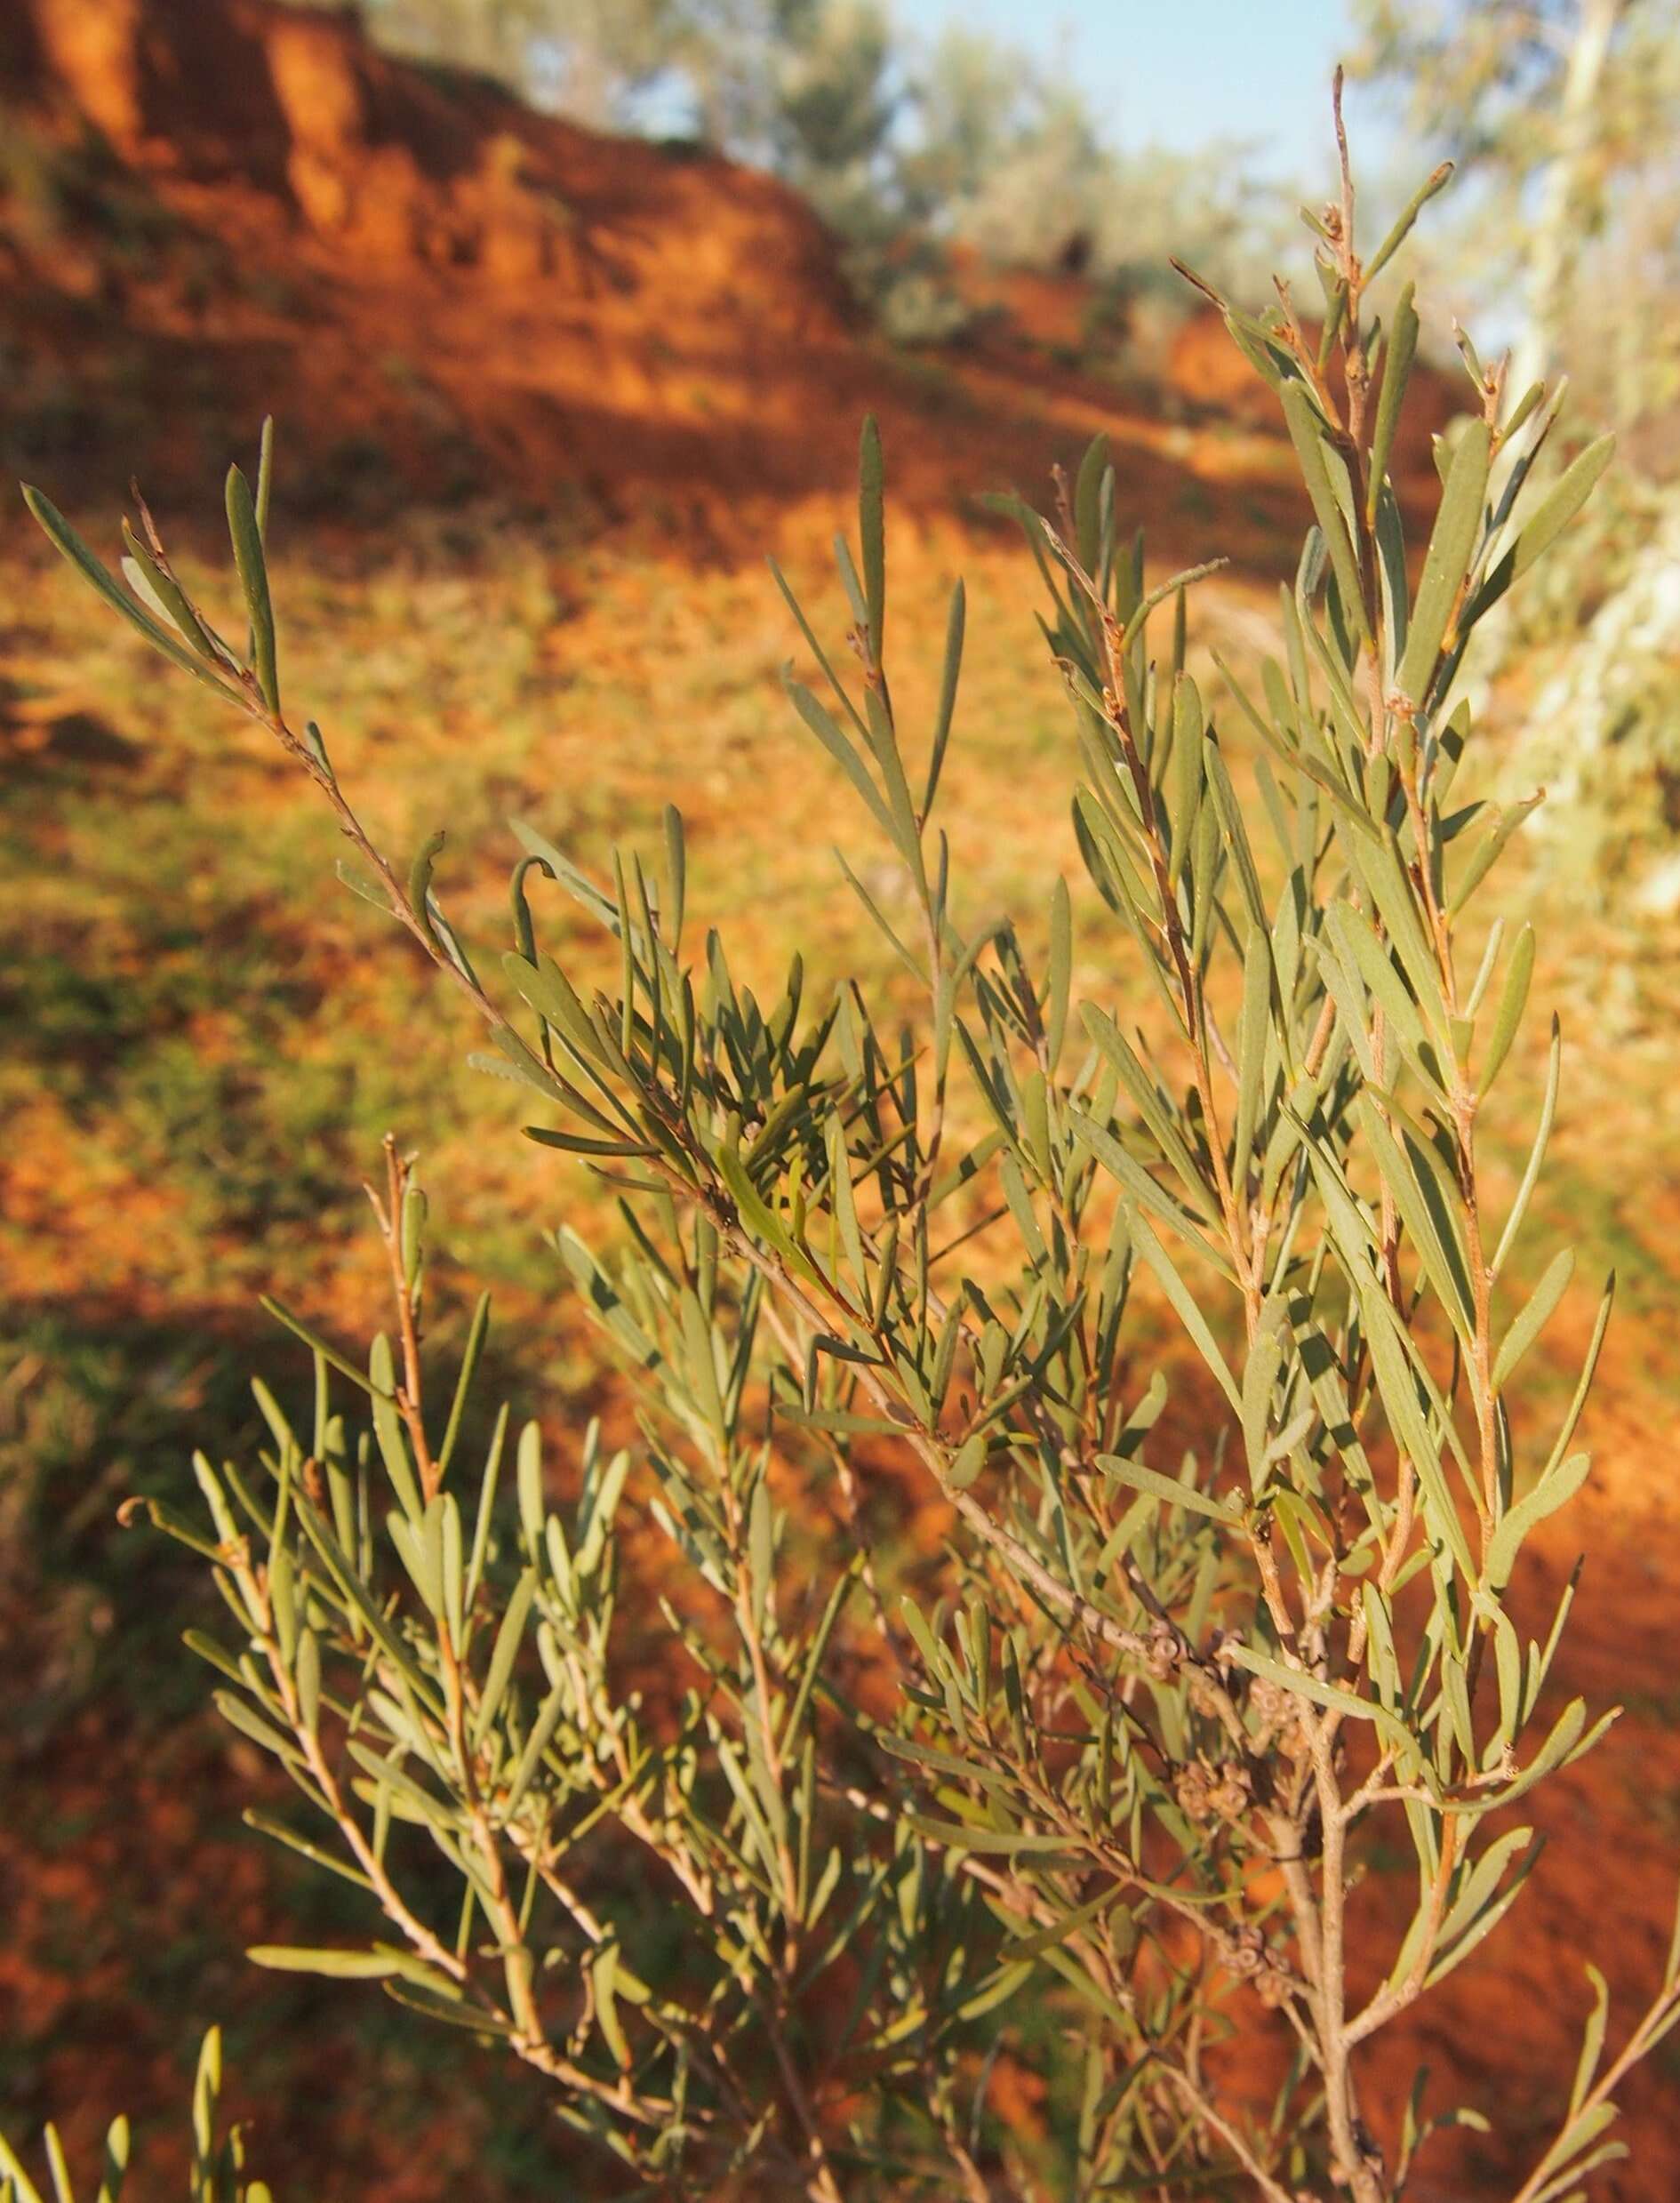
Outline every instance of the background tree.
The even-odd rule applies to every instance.
[[[1352,67],[1397,95],[1411,134],[1452,158],[1474,187],[1461,196],[1481,286],[1522,300],[1523,320],[1510,373],[1514,387],[1528,387],[1540,360],[1561,361],[1604,415],[1629,428],[1650,405],[1673,403],[1672,363],[1680,343],[1673,313],[1652,296],[1652,281],[1680,268],[1680,167],[1676,125],[1680,117],[1680,52],[1672,10],[1660,0],[1436,0],[1423,6],[1358,0],[1361,43]],[[1614,292],[1604,277],[1609,269],[1645,277]],[[1577,309],[1589,295],[1598,310],[1584,326]]]
[[[1160,284],[1168,251],[1192,254],[1214,279],[1240,292],[1246,271],[1284,240],[1257,228],[1249,157],[1239,147],[1217,148],[1196,160],[1116,150],[1069,76],[987,34],[953,26],[925,46],[903,36],[879,0],[366,0],[370,26],[388,41],[496,72],[534,99],[596,125],[690,129],[704,141],[780,175],[810,200],[847,245],[852,274],[876,301],[937,268],[940,248],[957,243],[1001,265],[1047,267],[1068,253],[1089,273],[1133,289]],[[934,335],[961,317],[948,308],[917,332]]]
[[[368,29],[394,47],[493,74],[536,101],[600,127],[623,126],[629,119],[635,100],[686,57],[705,52],[710,31],[711,0],[362,0]]]
[[[1428,7],[1360,0],[1363,44],[1355,65],[1396,95],[1411,132],[1456,160],[1468,173],[1455,270],[1521,301],[1507,374],[1511,389],[1524,389],[1547,357],[1570,374],[1582,421],[1616,429],[1623,461],[1615,490],[1527,602],[1513,601],[1502,621],[1504,663],[1524,661],[1533,699],[1515,748],[1514,775],[1555,789],[1542,828],[1551,860],[1596,896],[1665,917],[1680,907],[1680,37],[1667,0],[1437,0]]]

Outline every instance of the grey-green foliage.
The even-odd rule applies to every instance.
[[[1590,413],[1625,429],[1673,407],[1680,366],[1680,332],[1671,303],[1680,264],[1680,173],[1672,151],[1680,115],[1680,52],[1670,0],[1438,0],[1422,7],[1391,0],[1357,0],[1358,69],[1398,97],[1409,129],[1471,170],[1478,188],[1467,195],[1461,252],[1480,284],[1501,281],[1528,320],[1518,354],[1566,368]]]
[[[687,59],[705,52],[727,0],[364,0],[363,17],[371,33],[396,50],[492,73],[529,95],[599,126],[620,123],[629,103]]]
[[[836,171],[878,147],[892,115],[886,75],[899,51],[885,10],[874,0],[367,0],[366,22],[376,36],[396,48],[496,72],[524,94],[598,126],[633,127],[648,115],[684,119],[709,140],[760,160],[804,157]]]
[[[1171,282],[1165,255],[1176,251],[1223,285],[1245,292],[1281,239],[1269,227],[1274,196],[1255,190],[1246,148],[1216,142],[1187,157],[1150,144],[1114,145],[1110,131],[1070,73],[1045,68],[982,33],[956,24],[906,62],[908,127],[894,156],[892,183],[902,216],[1001,265],[1050,267],[1072,246],[1091,275],[1146,291]]]
[[[1373,2098],[1364,2047],[1481,1947],[1520,1896],[1536,1847],[1507,1808],[1592,1746],[1610,1718],[1548,1689],[1572,1594],[1525,1639],[1508,1597],[1527,1541],[1587,1477],[1576,1436],[1610,1296],[1563,1414],[1512,1407],[1572,1266],[1524,1242],[1558,1098],[1559,1038],[1535,1039],[1533,933],[1481,920],[1483,884],[1523,818],[1471,793],[1477,731],[1455,687],[1471,630],[1580,509],[1603,454],[1529,494],[1557,401],[1489,373],[1451,450],[1415,584],[1384,466],[1415,334],[1410,289],[1368,302],[1413,216],[1362,263],[1348,179],[1338,204],[1312,215],[1327,316],[1318,344],[1281,307],[1229,329],[1279,397],[1316,518],[1278,604],[1275,655],[1207,693],[1186,669],[1188,573],[1154,573],[1100,441],[1045,518],[1017,501],[1075,738],[1081,888],[1053,881],[1025,923],[975,916],[940,805],[966,618],[954,591],[932,723],[902,725],[890,673],[916,644],[889,627],[881,444],[866,427],[856,544],[840,546],[849,650],[828,649],[785,587],[816,685],[787,677],[791,707],[852,801],[845,876],[903,973],[892,1001],[815,983],[796,954],[775,997],[759,1000],[690,914],[682,821],[597,877],[525,823],[503,955],[450,923],[435,835],[403,866],[369,841],[316,725],[291,717],[263,567],[270,464],[229,489],[245,645],[187,600],[144,514],[125,592],[33,491],[46,532],[155,646],[227,693],[314,782],[361,857],[356,880],[473,1006],[540,1142],[617,1193],[620,1230],[596,1246],[562,1228],[556,1252],[639,1407],[633,1448],[583,1433],[573,1500],[554,1502],[539,1433],[472,1407],[485,1310],[452,1368],[426,1348],[425,1198],[394,1144],[375,1205],[390,1267],[391,1331],[353,1350],[276,1307],[300,1341],[299,1397],[258,1396],[269,1438],[254,1461],[196,1463],[197,1503],[150,1510],[215,1575],[231,1624],[193,1646],[219,1674],[221,1712],[292,1779],[296,1813],[252,1822],[361,1892],[364,1939],[252,1955],[361,1984],[521,2058],[564,2118],[657,2193],[967,2194],[1248,2193],[1388,2203],[1433,2130],[1499,2108]],[[1579,2194],[1611,2153],[1616,2085],[1680,2015],[1680,1945],[1644,2016],[1611,2055],[1600,1983],[1573,2094],[1517,2203]],[[1507,1064],[1547,1061],[1515,1196],[1487,1184],[1476,1145]],[[1045,2070],[1056,2127],[1036,2152],[993,2113],[988,2083],[1002,2051]],[[1412,1919],[1388,1946],[1348,1898],[1378,1855],[1400,1847],[1415,1863]],[[1284,2079],[1263,2117],[1204,2053],[1234,2031],[1275,2032]],[[943,1564],[909,1577],[886,1515],[905,1478],[948,1511]],[[601,934],[617,977],[592,985],[544,906],[563,894]],[[1170,1317],[1183,1352],[1140,1367],[1133,1301]],[[1116,986],[1076,1002],[1077,946],[1102,939]]]
[[[1047,266],[1074,243],[1094,273],[1147,287],[1171,244],[1226,283],[1240,284],[1256,238],[1256,200],[1242,149],[1219,145],[1188,161],[1156,148],[1121,154],[1109,146],[1101,118],[1067,73],[1043,67],[1013,44],[960,24],[925,42],[905,34],[882,0],[370,0],[368,26],[390,44],[496,70],[529,96],[599,125],[692,129],[704,141],[779,174],[808,199],[839,238],[845,270],[891,338],[916,343],[950,338],[972,317],[947,262],[953,244],[1004,264]]]

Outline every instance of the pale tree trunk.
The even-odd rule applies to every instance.
[[[1582,0],[1563,80],[1556,150],[1542,173],[1530,250],[1526,326],[1513,352],[1508,388],[1518,396],[1543,375],[1555,348],[1566,308],[1568,285],[1574,260],[1582,176],[1592,140],[1593,111],[1613,36],[1628,0]]]

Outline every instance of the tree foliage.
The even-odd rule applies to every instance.
[[[1155,150],[1114,151],[1076,85],[1003,40],[957,24],[926,44],[902,36],[883,0],[369,0],[369,26],[391,43],[495,71],[532,97],[602,126],[692,129],[704,141],[779,173],[812,202],[851,251],[852,272],[868,296],[884,300],[904,277],[926,279],[939,263],[934,247],[960,242],[1002,263],[1048,266],[1075,240],[1093,272],[1148,280],[1170,250],[1195,253],[1222,282],[1240,286],[1258,236],[1243,150],[1218,146],[1195,163]]]
[[[1680,684],[1676,678],[1680,597],[1672,581],[1680,516],[1680,39],[1665,0],[1439,0],[1425,8],[1362,0],[1362,68],[1401,97],[1409,124],[1468,168],[1473,182],[1460,254],[1481,284],[1504,286],[1522,310],[1511,376],[1520,385],[1548,357],[1569,372],[1580,418],[1617,429],[1627,475],[1619,493],[1573,540],[1534,597],[1512,606],[1501,624],[1504,658],[1543,677],[1520,733],[1514,771],[1557,792],[1547,822],[1548,861],[1558,872],[1630,915],[1643,907],[1665,917],[1680,906]]]
[[[273,1304],[299,1342],[295,1393],[257,1392],[268,1438],[253,1459],[195,1462],[196,1502],[148,1509],[214,1575],[230,1624],[191,1646],[217,1674],[222,1716],[291,1778],[297,1811],[252,1822],[359,1893],[366,1929],[334,1947],[268,1943],[255,1962],[378,1987],[420,2017],[499,2046],[641,2193],[997,2194],[1236,2193],[1389,2203],[1436,2128],[1481,2107],[1373,2099],[1366,2047],[1497,1932],[1537,1857],[1511,1807],[1592,1746],[1611,1718],[1548,1687],[1573,1589],[1525,1642],[1509,1598],[1528,1539],[1586,1480],[1577,1434],[1611,1294],[1563,1412],[1516,1414],[1527,1361],[1572,1284],[1572,1253],[1525,1254],[1559,1091],[1556,1022],[1526,1170],[1508,1199],[1484,1174],[1477,1143],[1514,1050],[1532,1051],[1533,933],[1482,922],[1483,886],[1522,818],[1472,794],[1478,732],[1458,684],[1474,629],[1572,522],[1604,465],[1599,448],[1534,492],[1558,397],[1490,374],[1449,459],[1415,587],[1387,463],[1419,328],[1390,263],[1436,179],[1366,260],[1346,167],[1340,200],[1310,217],[1326,304],[1322,341],[1284,304],[1228,326],[1279,399],[1316,517],[1259,672],[1205,693],[1185,662],[1192,572],[1152,571],[1100,440],[1045,517],[1011,499],[1048,600],[1043,628],[1068,705],[1082,885],[1054,882],[1023,923],[975,911],[940,802],[959,695],[966,606],[954,591],[932,723],[912,730],[898,714],[880,439],[865,426],[856,539],[837,548],[852,624],[830,650],[777,575],[819,685],[787,677],[791,711],[852,805],[843,870],[902,973],[896,991],[819,988],[796,953],[773,1000],[756,997],[690,910],[682,820],[595,877],[535,825],[520,824],[506,951],[468,941],[449,917],[441,832],[400,863],[369,839],[318,726],[290,705],[265,557],[272,453],[227,485],[237,621],[189,598],[142,507],[119,581],[35,491],[35,516],[112,610],[246,715],[314,785],[356,850],[351,882],[428,957],[489,1036],[476,1066],[510,1085],[535,1141],[612,1190],[620,1229],[596,1245],[562,1226],[556,1253],[638,1404],[633,1446],[584,1431],[556,1501],[542,1432],[476,1405],[487,1304],[448,1367],[428,1344],[425,1195],[394,1142],[372,1198],[389,1275],[389,1327],[357,1347]],[[1598,1980],[1575,2088],[1516,2203],[1579,2195],[1612,2155],[1617,2085],[1680,2015],[1680,1940],[1645,2014],[1612,2051]],[[1004,2051],[1043,2071],[1057,2118],[1036,2154],[996,2111],[990,2084]],[[1386,1948],[1356,1893],[1383,1846],[1416,1872],[1411,1921]],[[938,1569],[906,1571],[891,1494],[908,1477],[946,1515]],[[617,976],[596,985],[547,906],[562,896],[597,931]],[[1263,2115],[1231,2055],[1239,2042],[1276,2078]],[[1077,1000],[1075,973],[1120,941],[1116,981]],[[1180,1350],[1140,1350],[1164,1315]]]
[[[1680,330],[1669,303],[1680,268],[1680,163],[1675,150],[1680,117],[1680,51],[1670,7],[1656,0],[1442,0],[1420,6],[1360,0],[1358,70],[1387,85],[1402,103],[1408,124],[1470,174],[1468,253],[1481,282],[1518,298],[1527,320],[1517,362],[1545,357],[1566,365],[1591,411],[1624,430],[1680,400]]]

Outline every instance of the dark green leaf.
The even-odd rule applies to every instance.
[[[207,665],[122,589],[43,493],[26,484],[21,491],[29,511],[61,554],[79,571],[100,596],[164,656],[228,698],[234,693]]]
[[[871,666],[878,672],[884,661],[885,583],[884,526],[884,462],[878,427],[873,415],[867,416],[861,431],[860,465],[860,528],[868,624],[868,644]]]
[[[252,667],[260,693],[271,713],[277,717],[280,711],[275,627],[263,543],[249,485],[237,466],[229,469],[226,491],[227,513],[235,561],[243,589],[251,625]]]
[[[1367,498],[1367,524],[1374,525],[1420,331],[1420,321],[1413,304],[1413,284],[1406,284],[1396,305],[1382,373],[1371,456]]]
[[[1361,636],[1366,632],[1365,611],[1357,564],[1346,517],[1332,485],[1326,429],[1322,416],[1300,381],[1287,383],[1282,393],[1285,416],[1314,510],[1325,540],[1347,616],[1355,622]]]
[[[1409,626],[1406,651],[1397,676],[1399,688],[1419,710],[1423,708],[1482,527],[1490,461],[1490,433],[1485,421],[1477,420],[1466,428],[1454,449]]]

